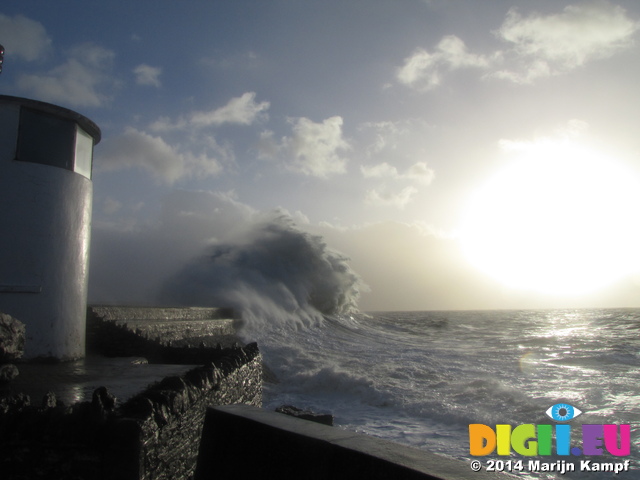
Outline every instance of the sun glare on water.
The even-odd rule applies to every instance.
[[[531,147],[516,160],[492,177],[473,194],[460,228],[461,245],[467,257],[475,266],[509,287],[554,294],[579,294],[596,290],[638,270],[640,243],[639,216],[640,202],[640,183],[634,173],[613,160],[566,142],[559,142]]]

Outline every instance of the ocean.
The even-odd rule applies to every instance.
[[[640,309],[582,309],[578,310],[529,310],[388,312],[327,316],[304,322],[262,322],[255,328],[247,327],[245,334],[258,341],[266,363],[279,381],[265,384],[264,407],[272,409],[284,404],[334,415],[336,427],[368,434],[469,462],[474,459],[481,460],[486,469],[489,460],[524,460],[525,469],[511,472],[522,478],[640,478]],[[568,404],[583,412],[568,423],[572,428],[572,446],[581,445],[581,424],[631,424],[631,454],[627,457],[598,456],[562,457],[524,457],[514,453],[509,457],[499,456],[471,457],[469,450],[469,424],[497,425],[556,424],[545,412],[558,403]],[[630,461],[630,472],[569,472],[564,475],[526,470],[530,458],[545,462],[591,460],[595,463]]]
[[[535,458],[545,463],[591,460],[595,463],[623,463],[623,457],[582,455],[522,457],[470,457],[469,425],[556,425],[546,412],[556,404],[570,405],[583,413],[562,424],[572,426],[571,447],[582,448],[583,425],[631,425],[630,471],[616,475],[610,472],[568,472],[564,477],[597,480],[609,478],[640,478],[640,309],[448,311],[357,313],[360,294],[368,289],[363,280],[350,266],[346,256],[330,248],[322,237],[301,230],[286,212],[274,211],[255,222],[237,239],[217,240],[165,282],[160,296],[164,302],[176,305],[227,306],[234,308],[242,320],[239,331],[245,341],[257,341],[267,365],[279,382],[265,384],[263,406],[268,409],[287,404],[321,413],[333,413],[337,427],[357,431],[469,462],[481,458],[485,469],[492,460]],[[523,478],[554,478],[553,474],[528,469],[512,472]]]

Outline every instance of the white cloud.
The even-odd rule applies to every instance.
[[[414,186],[408,186],[398,193],[390,192],[386,190],[373,189],[366,192],[365,203],[378,206],[390,206],[402,209],[409,203],[410,203],[413,197],[418,191]]]
[[[421,48],[414,52],[411,56],[406,58],[403,67],[398,70],[397,75],[397,79],[403,84],[411,86],[415,85],[419,82],[424,85],[424,89],[430,89],[440,84],[441,80],[441,76],[437,66],[437,57]]]
[[[483,56],[469,53],[465,44],[462,40],[454,35],[450,35],[442,38],[437,47],[439,56],[442,62],[448,65],[450,69],[456,69],[472,67],[485,67],[489,61]]]
[[[2,34],[1,44],[5,47],[5,55],[8,60],[14,56],[29,61],[33,61],[43,57],[46,53],[50,51],[51,44],[51,40],[42,24],[21,15],[17,15],[12,17],[0,14],[0,31]]]
[[[555,128],[551,135],[542,135],[538,136],[532,140],[525,140],[519,139],[515,140],[509,139],[499,139],[498,146],[501,151],[508,153],[524,153],[545,146],[551,149],[564,143],[565,144],[584,139],[588,137],[589,124],[583,120],[577,119],[572,119],[567,122]]]
[[[413,54],[405,59],[403,66],[396,71],[396,79],[400,83],[420,91],[429,91],[441,85],[447,73],[464,68],[475,68],[481,70],[485,78],[499,78],[518,83],[530,83],[536,79],[566,73],[591,61],[610,57],[632,44],[633,38],[640,24],[628,16],[626,10],[605,0],[595,0],[565,7],[560,13],[544,15],[536,12],[523,17],[515,8],[509,10],[503,23],[494,33],[498,39],[506,43],[507,48],[484,54],[470,53],[462,40],[454,35],[444,36],[432,52],[419,47]]]
[[[261,156],[273,158],[277,156],[282,156],[286,158],[285,165],[288,169],[311,176],[326,178],[331,175],[345,173],[347,159],[340,156],[340,152],[350,148],[349,143],[343,138],[342,131],[343,118],[339,116],[335,116],[318,123],[304,117],[290,120],[293,132],[291,137],[284,137],[279,144],[274,140],[272,132],[263,132],[261,136],[261,142],[259,147]]]
[[[200,177],[215,176],[223,170],[219,160],[211,157],[204,153],[198,155],[191,152],[182,153],[167,143],[160,137],[156,137],[132,128],[127,128],[125,132],[119,136],[107,138],[96,152],[97,157],[95,164],[98,170],[109,171],[132,168],[140,168],[153,174],[159,181],[170,184],[182,178],[196,176]],[[218,156],[227,157],[231,153],[214,143],[213,148]]]
[[[161,138],[153,136],[129,127],[123,134],[105,139],[100,148],[96,153],[97,158],[95,164],[100,170],[109,171],[130,168],[143,168],[169,183],[173,182],[184,175],[184,161],[179,153]]]
[[[102,106],[108,99],[108,95],[102,92],[102,88],[112,87],[115,83],[109,75],[114,56],[113,52],[99,46],[87,43],[76,47],[72,50],[66,62],[51,70],[46,74],[21,75],[18,80],[18,86],[23,90],[30,92],[38,98],[48,101],[76,106]]]
[[[221,163],[218,159],[210,157],[205,153],[201,153],[197,155],[190,152],[181,155],[185,165],[185,171],[187,176],[202,178],[203,177],[210,177],[218,175],[223,169]],[[225,149],[220,148],[219,152],[226,153]]]
[[[136,76],[136,83],[140,85],[160,87],[161,83],[159,79],[160,74],[162,73],[162,69],[158,67],[154,67],[145,64],[141,64],[136,67],[133,71]]]
[[[369,147],[367,147],[367,155],[374,155],[386,149],[394,150],[398,147],[399,136],[408,134],[410,130],[406,125],[400,125],[400,122],[384,121],[378,122],[365,122],[359,126],[358,130],[373,130],[375,133],[375,138]]]
[[[639,24],[629,18],[623,8],[604,1],[598,1],[566,6],[561,13],[548,15],[533,13],[524,17],[515,8],[509,11],[503,24],[495,33],[501,39],[511,44],[511,50],[507,53],[507,57],[513,57],[514,64],[493,75],[519,82],[529,82],[537,78],[566,72],[583,65],[592,60],[609,57],[631,44],[633,34],[637,31]]]
[[[385,162],[374,166],[361,166],[361,172],[365,178],[382,178],[387,177],[394,178],[398,178],[399,174],[396,168]]]
[[[185,117],[181,116],[177,120],[173,121],[168,117],[161,117],[149,126],[152,131],[161,132],[184,129],[190,126],[200,128],[212,126],[220,126],[224,124],[250,125],[259,119],[267,116],[266,112],[270,106],[270,102],[264,101],[259,103],[255,101],[256,92],[246,92],[242,96],[231,98],[227,104],[219,108],[208,111],[192,112]]]
[[[234,97],[224,106],[211,111],[199,112],[195,112],[191,114],[190,119],[191,124],[199,127],[216,126],[229,123],[229,124],[250,125],[264,112],[269,108],[270,104],[267,100],[259,103],[255,102],[256,92],[246,92],[240,97]]]
[[[440,85],[444,74],[450,71],[466,68],[485,68],[489,65],[489,61],[485,56],[469,53],[465,44],[460,38],[454,35],[449,35],[442,38],[433,54],[421,48],[416,50],[411,56],[406,58],[402,67],[397,70],[396,79],[401,83],[419,90],[430,90]]]
[[[433,180],[435,176],[434,170],[428,167],[426,162],[418,162],[414,164],[404,173],[398,172],[397,168],[385,162],[372,166],[361,166],[361,172],[365,178],[389,178],[395,180],[411,180],[428,186]]]
[[[292,169],[311,176],[326,177],[333,174],[344,173],[346,169],[346,160],[339,155],[338,151],[348,149],[349,145],[342,135],[342,128],[343,120],[339,115],[326,119],[320,124],[303,117],[293,120],[293,136],[286,141],[295,160],[289,165]]]
[[[423,184],[428,185],[432,182],[435,176],[435,171],[427,166],[426,162],[417,162],[409,168],[407,172],[404,174],[404,178],[407,178],[418,182]]]

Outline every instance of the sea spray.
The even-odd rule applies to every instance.
[[[298,227],[289,215],[280,210],[269,214],[263,214],[237,235],[211,245],[166,282],[162,291],[162,300],[173,304],[233,307],[242,318],[239,333],[246,341],[258,341],[266,363],[279,380],[278,397],[282,403],[291,403],[320,412],[329,412],[346,398],[369,405],[381,406],[393,401],[390,395],[382,392],[366,372],[353,372],[341,361],[336,362],[336,354],[343,349],[344,336],[357,331],[358,322],[351,316],[367,317],[357,313],[357,303],[361,289],[366,287],[361,279],[350,267],[346,256],[330,248],[321,236],[309,234]],[[267,397],[273,385],[266,385]]]
[[[310,234],[299,228],[288,214],[281,210],[264,215],[234,240],[214,244],[165,282],[161,295],[162,300],[173,304],[211,306],[231,306],[237,310],[243,321],[241,333],[254,334],[275,327],[289,325],[300,327],[321,324],[325,315],[348,314],[357,311],[357,303],[361,289],[365,287],[361,279],[350,267],[346,256],[331,249],[320,236]]]

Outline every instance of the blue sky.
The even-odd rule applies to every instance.
[[[102,127],[103,141],[95,148],[91,301],[151,301],[157,282],[206,246],[241,231],[259,215],[279,208],[289,213],[301,229],[323,236],[330,246],[346,254],[369,288],[360,299],[364,310],[613,306],[640,306],[640,283],[631,246],[606,284],[578,292],[540,288],[564,274],[553,270],[558,260],[544,265],[549,278],[524,286],[494,266],[511,260],[502,258],[480,268],[459,244],[464,217],[474,193],[494,175],[533,152],[554,156],[538,146],[568,142],[596,156],[604,193],[634,189],[609,172],[607,165],[622,165],[625,176],[634,178],[640,168],[640,138],[637,134],[638,34],[640,6],[633,1],[473,1],[469,0],[325,1],[172,1],[102,2],[7,0],[0,6],[0,41],[6,49],[0,92],[56,103],[86,115]],[[543,258],[565,258],[573,248],[594,230],[625,232],[599,236],[575,261],[586,264],[620,249],[621,238],[635,238],[635,198],[630,194],[605,205],[607,211],[578,225],[585,233],[546,247]],[[528,217],[526,204],[520,204],[505,217],[477,214],[495,234],[491,241],[495,246],[513,230],[499,228],[518,218],[522,228],[543,229],[556,238],[565,229]],[[515,188],[543,198],[556,169],[550,162],[539,162],[538,188]],[[569,176],[554,206],[577,196]],[[612,209],[620,213],[620,224],[607,224]],[[599,192],[600,183],[588,176],[592,189]],[[525,257],[537,246],[522,244]],[[479,242],[477,233],[470,233],[471,244]],[[581,217],[566,209],[568,219]],[[497,252],[475,254],[489,258]]]

